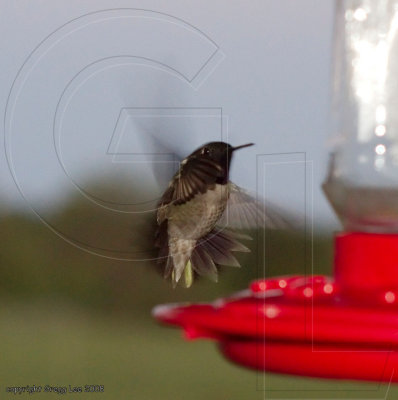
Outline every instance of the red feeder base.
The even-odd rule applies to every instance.
[[[319,377],[398,382],[398,355],[395,351],[398,346],[398,235],[385,235],[350,233],[336,236],[335,244],[335,279],[322,276],[303,276],[285,277],[256,281],[246,290],[226,299],[220,299],[211,304],[158,306],[154,310],[154,317],[165,323],[182,326],[188,338],[206,337],[218,341],[222,352],[230,359],[247,367],[269,371]]]

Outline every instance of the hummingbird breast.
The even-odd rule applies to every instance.
[[[200,193],[186,203],[179,205],[170,204],[167,211],[168,225],[168,233],[169,237],[180,238],[191,240],[198,240],[207,234],[213,229],[217,222],[221,217],[226,207],[229,195],[228,185],[219,184],[215,184],[213,188],[209,188],[205,193]]]

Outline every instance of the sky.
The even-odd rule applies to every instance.
[[[174,1],[78,1],[22,0],[17,2],[1,0],[0,38],[2,53],[2,73],[0,77],[0,106],[4,114],[4,123],[0,129],[4,151],[0,153],[0,198],[4,206],[40,215],[54,209],[71,195],[84,198],[95,207],[108,207],[115,211],[147,211],[149,203],[157,198],[175,169],[177,161],[207,141],[222,140],[235,145],[251,142],[257,144],[236,154],[232,163],[231,180],[282,209],[295,213],[318,229],[334,230],[340,227],[320,188],[327,169],[330,135],[329,120],[332,35],[334,4],[333,0],[263,0],[247,2],[226,0],[193,2]],[[102,198],[86,183],[95,178],[119,179],[126,190]],[[149,195],[136,203],[136,185],[146,185]]]

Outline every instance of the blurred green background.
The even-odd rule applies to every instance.
[[[310,232],[286,233],[273,231],[266,233],[265,255],[260,253],[258,258],[266,260],[265,265],[258,265],[256,240],[247,244],[254,250],[250,254],[238,255],[242,268],[223,268],[218,284],[203,279],[197,281],[189,291],[179,287],[173,291],[170,282],[164,280],[152,261],[130,262],[96,256],[63,240],[32,214],[11,212],[2,208],[0,239],[1,334],[0,339],[2,399],[13,395],[4,391],[7,386],[41,385],[64,386],[104,385],[105,391],[100,394],[66,394],[79,398],[118,399],[203,399],[340,398],[393,398],[398,391],[383,385],[353,382],[330,381],[259,373],[231,364],[222,357],[213,342],[202,340],[189,342],[184,340],[179,330],[159,325],[151,316],[151,309],[158,303],[211,301],[247,287],[252,280],[260,277],[296,273],[311,273],[311,259],[312,249]],[[91,237],[110,225],[105,214],[97,213],[83,201],[71,198],[51,215],[52,223],[73,235],[77,231],[81,237]],[[113,224],[115,243],[132,243],[133,248],[143,248],[150,255],[156,254],[152,247],[154,216],[149,214],[138,222],[133,215],[128,227],[118,226],[117,218]],[[315,235],[313,243],[313,264],[315,273],[331,274],[332,240],[331,235]],[[33,397],[49,399],[60,395],[41,393]]]

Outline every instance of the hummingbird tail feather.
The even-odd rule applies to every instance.
[[[205,248],[200,246],[196,246],[192,253],[191,258],[192,267],[197,274],[205,276],[214,281],[217,282],[218,278],[218,272],[215,264],[212,258]]]
[[[248,248],[238,241],[238,239],[252,239],[248,236],[244,235],[240,235],[234,232],[225,229],[223,230],[214,229],[212,231],[199,241],[192,253],[191,259],[193,269],[200,275],[204,275],[217,282],[217,269],[216,265],[222,265],[226,266],[241,267],[238,261],[232,253],[233,251],[246,252],[251,252]]]
[[[250,240],[251,237],[225,229],[223,230],[216,228],[198,241],[192,240],[172,238],[168,241],[167,232],[167,220],[159,229],[155,244],[160,248],[158,263],[165,264],[164,274],[164,278],[171,278],[174,289],[183,276],[184,280],[183,285],[188,288],[192,285],[194,276],[193,271],[199,275],[205,276],[217,283],[218,277],[217,265],[240,267],[238,260],[234,256],[233,252],[250,252],[250,250],[239,241],[242,240]]]

